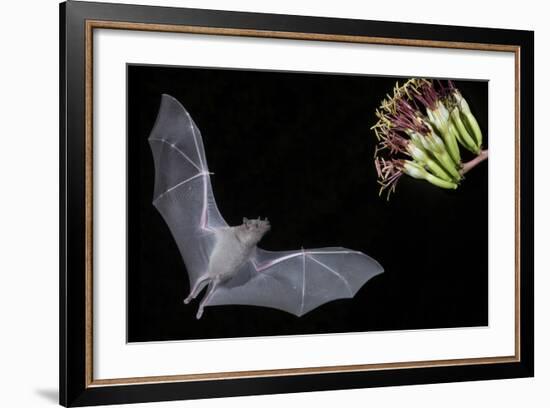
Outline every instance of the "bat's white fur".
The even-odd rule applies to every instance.
[[[226,280],[235,274],[245,262],[249,261],[254,249],[265,233],[270,229],[270,225],[268,221],[259,220],[250,220],[244,219],[243,224],[235,227],[231,227],[221,228],[216,230],[216,243],[211,256],[207,276],[212,279]]]
[[[207,292],[201,301],[197,315],[197,319],[202,316],[204,305],[218,284],[229,279],[236,274],[240,269],[250,258],[254,252],[255,247],[261,239],[270,229],[270,224],[268,220],[260,220],[262,219],[250,220],[244,218],[242,225],[231,227],[223,227],[215,230],[216,238],[216,242],[209,261],[208,270],[204,277],[196,282],[185,302],[188,303],[198,295],[207,284],[208,286]]]

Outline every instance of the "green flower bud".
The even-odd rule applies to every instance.
[[[418,179],[422,179],[427,181],[436,186],[447,189],[455,189],[459,186],[457,184],[447,180],[442,179],[429,173],[423,168],[417,164],[413,162],[409,161],[405,161],[403,165],[403,172],[408,175],[414,178]]]

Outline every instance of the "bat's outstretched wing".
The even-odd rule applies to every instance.
[[[217,286],[205,306],[234,304],[239,305],[254,305],[279,309],[300,316],[330,301],[343,298],[352,298],[361,287],[371,278],[383,272],[383,268],[378,262],[361,252],[339,247],[292,251],[274,252],[257,249],[255,254],[235,278]]]
[[[152,150],[155,167],[155,179],[153,203],[165,220],[177,244],[186,266],[192,286],[206,272],[210,255],[215,243],[214,228],[224,227],[228,225],[219,212],[214,199],[201,133],[184,107],[175,99],[168,95],[162,95],[160,109],[154,126],[148,139]]]

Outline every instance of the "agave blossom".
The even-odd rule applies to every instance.
[[[400,177],[405,174],[417,179],[423,179],[441,188],[456,189],[465,173],[488,157],[488,150],[482,150],[483,137],[479,125],[468,104],[452,81],[443,82],[417,78],[406,81],[403,85],[396,84],[392,95],[383,100],[376,112],[378,122],[372,127],[378,140],[375,152],[375,165],[381,187],[380,194],[386,190],[388,198],[395,190]],[[476,158],[466,163],[462,163],[460,147],[474,153]]]

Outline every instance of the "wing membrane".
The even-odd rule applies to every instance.
[[[243,269],[242,274],[248,275],[250,279],[240,279],[241,284],[235,284],[231,281],[220,285],[213,294],[206,306],[233,304],[264,306],[278,309],[301,316],[325,303],[342,298],[351,298],[371,278],[383,272],[383,268],[375,260],[360,252],[338,247],[278,252],[265,251],[258,248],[255,256]]]
[[[191,285],[207,270],[210,255],[215,242],[215,236],[212,231],[216,228],[227,226],[217,207],[213,193],[201,134],[190,115],[178,101],[169,95],[163,95],[157,119],[149,137],[149,141],[155,164],[155,182],[153,203],[165,220],[177,244],[189,274]]]

